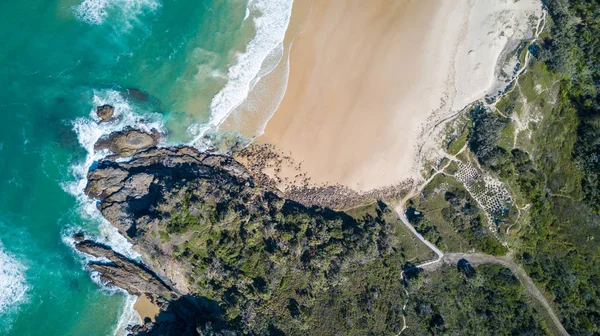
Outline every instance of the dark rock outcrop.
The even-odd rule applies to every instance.
[[[171,279],[178,291],[185,294],[190,291],[190,285],[181,264],[173,263],[171,253],[174,244],[163,244],[160,239],[146,233],[159,231],[158,227],[163,219],[161,214],[170,212],[182,197],[182,188],[188,181],[193,187],[202,184],[213,184],[212,189],[222,188],[242,193],[251,192],[253,184],[251,178],[243,166],[229,157],[202,153],[190,147],[152,149],[135,154],[128,162],[101,161],[96,169],[89,172],[87,185],[85,191],[88,196],[100,200],[99,207],[104,217],[108,220],[127,238],[138,245],[138,249],[150,267],[158,272],[163,277]]]
[[[106,283],[121,288],[134,295],[151,294],[160,296],[169,299],[176,296],[175,292],[162,280],[152,271],[142,264],[131,260],[124,256],[114,251],[108,246],[89,240],[83,240],[76,243],[75,247],[78,251],[100,258],[106,258],[111,262],[89,262],[90,268],[101,273],[101,279]]]
[[[122,92],[124,96],[138,102],[145,102],[149,100],[149,95],[145,92],[141,90],[133,88],[129,88],[127,89],[126,89]]]
[[[111,120],[112,120],[114,113],[115,109],[113,106],[106,104],[107,105],[98,106],[96,111],[97,115],[97,116],[101,118],[101,122],[107,122]]]
[[[75,242],[80,242],[86,239],[85,238],[84,233],[80,232],[74,234],[73,233],[72,238],[73,238]]]
[[[95,150],[104,149],[108,149],[116,155],[122,157],[132,156],[135,152],[147,149],[156,146],[160,138],[160,133],[153,129],[151,134],[129,127],[127,127],[121,131],[112,133],[109,135],[101,138],[95,145]]]

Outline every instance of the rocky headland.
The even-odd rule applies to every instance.
[[[317,206],[308,206],[283,198],[284,194],[269,184],[260,185],[246,167],[229,156],[201,152],[190,147],[155,148],[160,134],[148,134],[136,129],[128,128],[101,139],[97,147],[107,149],[114,154],[99,162],[88,173],[87,195],[96,200],[102,215],[130,241],[142,257],[142,262],[131,260],[108,247],[77,235],[75,249],[101,259],[89,263],[89,268],[100,273],[104,283],[121,288],[134,295],[145,295],[161,309],[155,321],[146,320],[143,325],[129,327],[132,335],[201,335],[297,333],[307,329],[327,331],[331,328],[356,329],[356,324],[369,316],[362,328],[368,328],[385,314],[395,322],[378,328],[399,329],[402,309],[396,309],[404,293],[398,280],[405,258],[404,253],[391,253],[402,249],[394,235],[393,214],[382,202],[368,215],[359,217]],[[375,313],[367,306],[351,304],[353,313],[343,318],[345,305],[331,303],[339,299],[357,300],[357,292],[374,293],[372,305],[378,302],[384,309]],[[357,285],[355,280],[370,284],[368,288]],[[348,275],[361,273],[360,279]],[[397,266],[384,267],[384,263]]]

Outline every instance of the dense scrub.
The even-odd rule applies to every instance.
[[[565,328],[573,335],[593,335],[600,332],[600,244],[593,239],[600,234],[600,217],[593,211],[588,199],[583,196],[581,174],[573,161],[573,156],[577,155],[575,144],[577,140],[577,120],[575,111],[563,95],[562,101],[542,123],[538,138],[535,145],[537,169],[534,169],[523,155],[518,155],[524,159],[515,161],[516,169],[524,171],[517,177],[521,191],[531,205],[530,211],[530,223],[522,232],[520,251],[517,256],[531,277],[551,294],[558,308]]]
[[[173,234],[186,236],[186,240],[174,248],[174,257],[191,265],[190,281],[195,284],[194,293],[217,302],[223,311],[221,318],[228,327],[253,334],[298,334],[309,331],[314,335],[327,335],[337,332],[358,335],[387,335],[398,331],[402,326],[401,306],[405,299],[400,274],[407,259],[406,252],[396,238],[394,213],[382,203],[371,211],[355,217],[321,208],[307,208],[294,202],[282,200],[268,192],[258,203],[223,191],[216,193],[200,186],[187,191],[186,198],[167,215],[165,240]],[[219,201],[213,203],[207,195],[211,195]]]
[[[497,172],[502,176],[509,176],[512,172],[508,163],[510,160],[510,153],[505,149],[497,144],[500,139],[500,134],[509,124],[509,120],[497,114],[484,112],[476,118],[469,140],[469,148],[477,157],[481,164]]]
[[[434,272],[424,272],[410,275],[408,286],[411,299],[406,309],[409,326],[405,333],[409,335],[546,335],[547,331],[536,310],[529,303],[529,299],[524,293],[519,281],[508,269],[498,265],[482,265],[474,269],[468,263],[460,268],[445,266]]]
[[[558,74],[566,78],[564,87],[566,99],[565,103],[576,109],[579,121],[577,128],[577,139],[573,154],[578,166],[584,173],[582,181],[583,192],[587,202],[596,212],[600,212],[600,97],[599,93],[600,85],[600,41],[598,37],[600,33],[600,5],[599,1],[581,0],[553,0],[548,2],[549,11],[555,23],[552,32],[554,37],[547,40],[548,50],[547,54],[548,62]]]
[[[550,76],[560,83],[560,92],[556,98],[550,99],[546,94],[532,89],[536,83],[526,83],[528,87],[517,88],[529,100],[528,107],[542,111],[543,118],[532,125],[531,146],[527,149],[512,149],[507,155],[502,153],[492,160],[488,158],[499,143],[498,131],[500,122],[488,122],[490,128],[480,129],[474,126],[470,147],[484,165],[506,180],[527,205],[528,221],[520,229],[516,256],[530,275],[550,296],[565,327],[573,335],[600,335],[600,217],[600,97],[598,93],[600,86],[600,2],[585,0],[551,0],[547,2],[551,19],[550,30],[543,42],[537,45],[539,58],[530,66],[532,73],[529,78],[546,78]],[[518,101],[519,96],[515,95],[504,99]],[[545,70],[539,63],[547,64],[549,70]],[[535,71],[550,71],[541,75]],[[548,108],[549,100],[553,104]]]
[[[402,306],[406,300],[401,274],[403,269],[432,258],[431,251],[413,236],[397,218],[397,214],[381,202],[343,212],[315,206],[309,207],[281,198],[273,192],[257,186],[241,165],[229,157],[202,153],[188,147],[154,149],[136,154],[127,162],[104,161],[89,173],[86,191],[98,199],[100,210],[109,221],[135,243],[146,264],[181,296],[182,303],[160,293],[150,293],[161,302],[167,300],[173,312],[164,311],[164,323],[150,328],[154,335],[164,335],[161,328],[174,327],[168,314],[175,314],[187,329],[202,331],[202,335],[298,335],[308,333],[312,335],[329,335],[339,333],[355,335],[389,335],[398,333],[403,325]],[[190,305],[201,314],[190,313]]]

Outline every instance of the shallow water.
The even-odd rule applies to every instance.
[[[291,1],[246,0],[9,0],[0,3],[0,12],[5,14],[0,24],[1,49],[0,128],[0,335],[103,335],[123,332],[118,322],[135,322],[137,316],[129,316],[131,299],[119,292],[106,290],[85,269],[85,258],[72,250],[69,234],[83,230],[135,257],[128,243],[100,218],[94,204],[81,195],[89,165],[106,153],[93,152],[93,143],[100,136],[126,125],[133,125],[159,128],[168,133],[167,143],[189,142],[205,129],[217,126],[228,112],[243,100],[266,55],[281,42],[288,21]],[[103,103],[113,104],[121,118],[117,124],[98,126],[92,118],[94,106]]]

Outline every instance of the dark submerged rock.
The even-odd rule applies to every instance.
[[[71,237],[73,238],[75,242],[80,242],[84,240],[85,240],[84,234],[80,232],[76,233]]]
[[[147,102],[149,99],[149,95],[145,92],[141,90],[133,88],[129,88],[125,90],[124,91],[125,95],[129,98],[135,101],[140,102]]]

